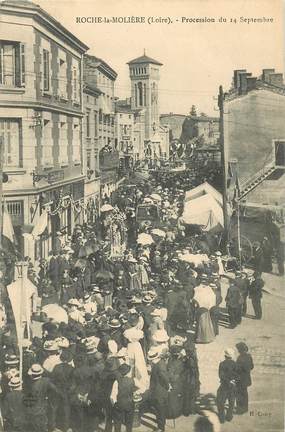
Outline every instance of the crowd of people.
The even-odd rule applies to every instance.
[[[29,262],[28,276],[37,288],[39,310],[33,310],[33,328],[24,331],[22,360],[13,326],[13,314],[7,291],[2,287],[1,359],[1,413],[5,431],[23,431],[40,432],[55,431],[94,432],[104,423],[105,432],[120,432],[123,423],[129,432],[143,412],[155,412],[158,431],[165,431],[166,419],[195,414],[200,391],[199,365],[195,343],[210,343],[219,335],[220,313],[219,307],[222,301],[221,280],[225,275],[221,253],[217,245],[203,244],[203,238],[196,235],[195,240],[201,249],[191,247],[184,230],[173,223],[180,217],[184,193],[174,188],[170,191],[157,187],[153,190],[136,188],[132,193],[123,192],[118,200],[118,208],[125,213],[127,241],[121,255],[112,256],[108,228],[102,216],[101,233],[95,233],[93,225],[76,226],[71,237],[64,237],[48,259],[40,261],[38,267]],[[220,385],[217,395],[217,405],[220,422],[232,419],[235,398],[239,414],[248,410],[247,388],[250,384],[249,377],[253,364],[246,345],[236,347],[240,354],[235,363],[231,348],[225,352],[226,359],[219,367]],[[229,278],[229,287],[225,298],[229,319],[228,325],[233,328],[240,324],[246,312],[247,298],[251,298],[257,320],[262,318],[261,298],[264,283],[259,272],[252,274],[238,269],[234,278]],[[133,204],[155,202],[163,211],[159,230],[147,223],[136,226]],[[225,403],[228,398],[229,410],[225,417]],[[156,200],[150,196],[156,193]]]

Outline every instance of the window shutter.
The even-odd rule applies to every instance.
[[[21,71],[21,85],[24,86],[26,82],[25,79],[25,69],[26,71],[25,64],[25,46],[24,44],[20,44],[20,53]]]
[[[22,86],[21,85],[21,57],[20,48],[20,44],[17,44],[15,47],[15,85],[18,87]]]
[[[3,48],[1,42],[0,45],[0,84],[3,84],[4,79],[3,78]]]

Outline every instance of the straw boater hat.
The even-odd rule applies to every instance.
[[[117,329],[121,327],[121,324],[119,320],[117,319],[112,319],[109,323],[109,327],[115,329]]]
[[[230,358],[228,359],[233,359],[235,355],[235,353],[233,349],[231,348],[227,348],[224,352],[225,357]]]
[[[160,351],[155,349],[151,349],[148,351],[147,358],[150,362],[151,361],[159,358],[160,356]]]
[[[44,343],[43,347],[45,351],[57,351],[59,348],[59,346],[56,340],[46,340]]]
[[[9,382],[8,385],[11,388],[19,388],[21,385],[21,381],[19,377],[20,376],[14,376],[16,377],[12,377]]]
[[[147,304],[152,302],[153,300],[153,298],[148,294],[149,295],[145,295],[142,300],[142,302]]]
[[[28,371],[28,375],[31,376],[32,379],[35,380],[40,379],[43,374],[44,370],[40,364],[33,364]]]
[[[10,355],[6,355],[5,358],[5,364],[9,366],[17,366],[19,364],[19,360],[17,356],[12,354]]]

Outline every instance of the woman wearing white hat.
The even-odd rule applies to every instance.
[[[124,331],[124,336],[128,341],[127,350],[127,354],[132,371],[132,375],[135,380],[136,385],[141,393],[144,393],[149,387],[149,377],[146,364],[145,358],[143,352],[142,347],[139,341],[143,339],[144,335],[143,331],[138,329],[134,327],[132,327]]]

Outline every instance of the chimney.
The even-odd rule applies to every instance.
[[[247,72],[246,69],[241,69],[243,70],[234,70],[234,79],[233,77],[234,84],[234,88],[237,89],[240,87],[240,81],[239,77],[240,73],[245,73]]]
[[[275,72],[275,69],[263,69],[262,72],[262,81],[269,83],[269,75]]]
[[[238,76],[239,82],[240,84],[238,88],[238,92],[240,95],[245,94],[246,94],[248,90],[248,86],[247,81],[250,76],[251,78],[252,73],[242,72],[243,73],[239,73]]]
[[[257,79],[256,77],[247,77],[247,90],[248,92],[252,90],[256,89],[256,85]]]
[[[268,77],[268,82],[274,86],[283,87],[283,74],[281,73],[270,73]]]

